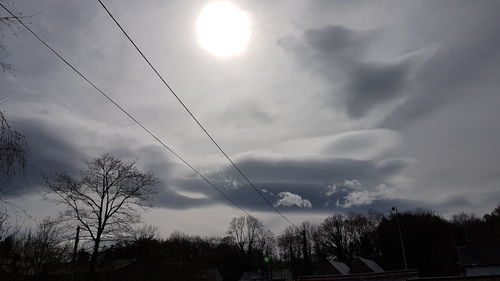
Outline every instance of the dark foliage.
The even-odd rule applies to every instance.
[[[176,232],[167,239],[163,240],[159,239],[141,239],[128,242],[121,242],[108,249],[104,252],[105,261],[110,261],[118,259],[137,259],[147,261],[161,261],[165,263],[177,266],[181,271],[181,276],[187,276],[195,269],[217,268],[225,280],[237,280],[242,273],[244,260],[250,261],[242,256],[240,248],[236,245],[232,239],[228,237],[222,238],[202,238],[198,236],[190,236]]]
[[[399,214],[403,239],[406,250],[406,255],[409,268],[416,268],[421,276],[431,276],[454,275],[459,273],[457,266],[456,249],[456,241],[454,235],[452,224],[447,221],[432,211],[424,210],[418,210]],[[378,229],[380,246],[382,251],[381,259],[382,265],[389,269],[403,269],[401,248],[395,214],[383,219]]]

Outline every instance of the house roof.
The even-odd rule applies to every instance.
[[[260,280],[261,278],[261,272],[257,271],[244,271],[242,275],[239,280],[243,281],[244,280]]]
[[[396,271],[387,271],[376,273],[363,273],[344,275],[322,275],[302,276],[298,276],[295,280],[302,281],[332,281],[359,280],[357,281],[366,280],[406,280],[414,278],[418,275],[416,270],[398,270]]]
[[[276,270],[272,270],[272,278],[273,280],[277,279],[292,280],[293,280],[293,275],[290,269],[274,269]]]
[[[215,268],[209,268],[207,269],[199,270],[196,272],[195,273],[193,277],[193,280],[222,280],[222,276],[221,276],[219,271]]]
[[[458,247],[457,250],[459,261],[460,266],[469,266],[492,265],[500,265],[500,247],[470,247],[464,246],[466,247]]]
[[[349,274],[350,270],[348,266],[345,264],[341,262],[337,261],[332,258],[327,258],[328,261],[340,274],[345,275]]]
[[[358,260],[367,266],[373,272],[384,272],[384,271],[376,262],[372,260],[359,257],[358,256]]]
[[[104,272],[111,272],[120,270],[128,266],[135,264],[135,263],[139,261],[136,259],[123,259],[119,260],[114,260],[103,265],[101,269]]]
[[[275,269],[273,270],[272,271],[272,278],[273,280],[280,279],[289,280],[293,280],[293,275],[290,269]],[[241,281],[246,280],[262,280],[263,276],[261,275],[266,274],[261,271],[244,271],[242,275],[239,280]]]

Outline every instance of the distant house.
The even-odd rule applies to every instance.
[[[243,272],[241,277],[240,277],[239,281],[252,281],[263,280],[264,277],[265,279],[265,274],[263,271],[259,270],[257,271],[245,271]]]
[[[176,263],[144,261],[118,260],[112,262],[101,269],[102,281],[176,281],[180,280],[211,281],[222,281],[222,278],[218,270],[214,268],[209,269],[205,269],[186,267]]]
[[[294,280],[292,272],[290,269],[278,269],[276,270],[272,270],[272,281],[292,281]]]
[[[217,269],[213,268],[211,268],[212,269],[199,270],[194,273],[192,279],[194,281],[221,281],[223,280],[221,275],[219,271]]]
[[[96,273],[100,281],[177,281],[181,280],[200,281],[222,281],[222,277],[217,269],[208,269],[188,268],[176,263],[157,262],[147,261],[141,261],[134,259],[125,259],[123,260],[116,260],[106,263],[98,268]],[[79,281],[88,281],[88,266],[82,265],[72,268],[71,264],[53,264],[51,270],[37,280],[44,281],[66,281],[70,280]]]
[[[417,270],[399,270],[397,271],[387,271],[376,273],[362,273],[342,275],[319,275],[303,276],[299,276],[295,279],[298,281],[403,281],[412,280],[417,277]]]
[[[240,278],[239,281],[293,281],[293,275],[290,269],[275,269],[270,273],[267,271],[257,270],[259,271],[245,271]]]
[[[339,261],[337,261],[332,258],[327,258],[327,259],[319,263],[318,268],[314,273],[314,275],[346,275],[350,273],[350,271],[349,267],[345,264]]]
[[[464,275],[467,276],[477,276],[496,275],[500,275],[500,246],[492,247],[474,247],[464,246],[457,248],[457,252],[460,266]]]
[[[384,271],[376,262],[372,260],[359,257],[352,263],[350,271],[351,274],[358,273],[377,273],[384,272]]]
[[[350,269],[346,264],[332,259],[328,259],[322,263],[314,275],[304,276],[299,276],[295,279],[298,281],[315,281],[313,280],[330,281],[357,280],[362,281],[372,280],[381,281],[405,281],[409,279],[417,277],[417,271],[413,270],[384,271],[375,261],[358,257],[353,263]]]

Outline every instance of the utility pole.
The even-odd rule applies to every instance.
[[[405,249],[402,236],[401,228],[399,219],[399,215],[396,207],[392,207],[392,210],[395,211],[397,224],[398,226],[400,241],[402,253],[403,261],[405,270],[407,270],[408,269],[407,264],[405,252]]]
[[[77,226],[76,233],[74,248],[72,259],[71,276],[71,280],[73,281],[74,279],[74,271],[76,260],[76,256],[78,247],[79,239],[80,226]]]

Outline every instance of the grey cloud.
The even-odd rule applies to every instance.
[[[340,97],[349,116],[358,119],[364,117],[371,109],[399,97],[407,99],[381,123],[382,127],[399,128],[437,109],[449,101],[450,97],[461,95],[465,86],[482,76],[488,65],[492,66],[500,60],[498,49],[500,38],[496,28],[500,23],[497,14],[492,11],[498,10],[498,4],[493,1],[477,5],[462,3],[451,8],[447,5],[428,2],[424,5],[408,5],[408,10],[394,20],[393,24],[366,31],[351,30],[345,27],[330,25],[318,28],[312,28],[305,31],[302,38],[287,38],[279,40],[281,46],[290,51],[305,66],[331,83],[331,92]],[[426,59],[421,58],[419,63],[408,60],[401,62],[371,62],[366,59],[372,54],[371,47],[391,38],[391,32],[397,35],[410,34],[416,38],[403,44],[405,50],[424,50],[430,46],[438,46],[435,54]],[[463,23],[463,13],[470,17],[481,14],[481,18],[470,23]],[[449,32],[460,29],[465,32]],[[415,74],[410,77],[410,73],[415,70]],[[424,11],[433,10],[432,14]],[[443,21],[443,13],[447,14]]]
[[[291,156],[299,156],[297,155],[307,156],[316,155],[320,157],[329,156],[339,158],[364,159],[373,159],[382,156],[399,145],[401,137],[398,132],[392,130],[380,129],[372,129],[368,130],[355,130],[336,134],[305,138],[291,139],[277,146],[276,150],[281,153]]]
[[[406,167],[408,163],[404,160],[392,160],[389,162],[379,163],[375,161],[367,160],[357,160],[345,158],[331,158],[329,159],[242,159],[238,164],[240,168],[252,178],[259,182],[316,182],[323,183],[343,181],[345,179],[358,179],[365,182],[379,181],[387,176],[400,171]]]
[[[226,109],[219,115],[219,114],[215,116],[218,123],[221,120],[236,127],[247,127],[262,126],[262,124],[270,125],[274,121],[274,117],[264,109],[253,102],[249,101],[245,101],[234,105]]]
[[[500,62],[500,35],[497,28],[500,24],[500,19],[497,12],[500,8],[500,3],[496,1],[481,1],[480,5],[466,1],[457,2],[453,5],[445,5],[431,1],[423,5],[416,5],[415,10],[409,13],[400,24],[389,27],[387,32],[412,33],[414,37],[411,42],[405,43],[414,49],[435,45],[437,49],[433,55],[425,61],[419,69],[414,78],[416,86],[412,89],[410,97],[392,114],[381,124],[385,127],[400,128],[437,110],[451,101],[474,92],[481,93],[485,86],[481,80],[493,73],[499,73],[498,66]],[[424,14],[423,9],[433,12]]]
[[[168,182],[178,165],[170,161],[170,156],[158,146],[147,145],[137,146],[131,139],[123,138],[106,143],[105,138],[113,139],[113,133],[99,140],[105,144],[97,147],[84,147],[87,140],[95,141],[95,132],[90,131],[86,128],[80,128],[79,135],[60,127],[56,124],[52,124],[39,118],[19,120],[13,124],[17,130],[25,135],[28,143],[29,156],[27,169],[12,181],[2,183],[2,190],[8,198],[40,192],[45,190],[43,179],[43,175],[48,175],[57,172],[65,172],[76,177],[84,166],[84,161],[96,157],[100,154],[108,152],[118,156],[125,160],[137,160],[137,164],[143,171],[151,171],[164,182]]]
[[[325,196],[328,185],[334,183],[343,183],[347,180],[358,179],[365,183],[367,187],[375,186],[399,174],[409,163],[404,159],[395,159],[383,161],[359,160],[345,158],[317,159],[273,159],[252,157],[247,159],[240,159],[237,163],[259,188],[264,188],[269,191],[264,194],[269,201],[274,203],[280,200],[279,193],[288,192],[301,197],[312,205],[309,211],[322,212],[340,208],[334,204],[339,199],[341,203],[349,193],[355,190],[345,184],[332,196]],[[158,207],[177,209],[197,208],[217,204],[231,205],[225,198],[192,172],[182,172],[186,168],[175,162],[171,162],[168,154],[157,146],[127,147],[124,142],[120,145],[114,144],[106,150],[128,160],[136,159],[143,170],[152,171],[161,179],[161,192],[154,199],[154,204]],[[52,126],[36,120],[25,120],[17,123],[18,129],[25,133],[30,142],[30,164],[25,176],[13,183],[5,190],[9,196],[16,196],[39,192],[44,189],[41,179],[41,173],[49,174],[55,171],[65,171],[76,176],[83,165],[81,160],[96,156],[99,152],[94,156],[91,151],[82,152],[79,145],[72,137]],[[231,167],[227,167],[221,171],[207,174],[210,179],[240,205],[250,210],[270,211],[269,206],[256,194],[254,190],[240,179]],[[304,208],[291,204],[287,205],[284,203],[279,206],[288,210],[297,211]],[[186,196],[183,192],[189,192],[204,195],[199,197]],[[327,200],[333,202],[329,208],[322,207]]]
[[[360,118],[366,115],[368,111],[378,104],[383,103],[400,96],[405,93],[404,92],[410,68],[408,63],[387,64],[373,63],[361,63],[353,67],[353,68],[347,75],[349,82],[345,87],[346,93],[345,103],[347,108],[347,113],[354,118]]]
[[[314,55],[319,59],[329,58],[331,59],[352,60],[354,56],[360,55],[364,50],[364,45],[368,42],[367,38],[363,36],[364,34],[346,28],[342,26],[329,26],[322,28],[305,30],[304,35],[305,43],[311,48]],[[329,63],[324,61],[322,62]]]
[[[408,165],[408,161],[401,159],[395,159],[383,161],[376,161],[345,159],[281,159],[253,158],[251,159],[241,159],[236,163],[246,174],[258,188],[268,190],[262,194],[271,202],[275,203],[281,199],[280,194],[288,192],[307,200],[312,204],[311,211],[328,211],[323,206],[325,201],[335,202],[340,199],[343,203],[349,193],[355,191],[346,181],[356,179],[364,183],[364,187],[369,190],[383,183],[389,184],[391,178],[400,174],[404,168]],[[207,177],[239,204],[251,210],[270,211],[269,207],[250,186],[237,176],[232,167],[227,167],[220,171],[208,174]],[[167,196],[159,198],[158,202],[160,206],[171,208],[186,208],[194,206],[204,206],[208,204],[231,204],[224,198],[198,177],[193,176],[182,179],[176,179],[170,180],[172,186],[179,190],[202,194],[207,198],[197,198],[193,200],[187,197],[176,199],[179,195],[175,193],[173,199]],[[340,188],[334,194],[326,195],[329,186],[336,183]],[[285,208],[292,210],[300,209],[297,205],[291,204]],[[340,208],[332,204],[332,208]]]
[[[28,144],[28,165],[24,173],[16,177],[13,181],[2,183],[2,189],[6,196],[11,197],[37,192],[43,190],[42,174],[49,174],[58,171],[66,171],[71,174],[76,174],[82,164],[80,159],[84,159],[84,155],[74,146],[72,146],[69,140],[55,128],[34,120],[23,120],[25,121],[15,123],[15,128],[26,136]]]
[[[373,62],[367,59],[369,48],[375,34],[380,32],[376,30],[366,31],[358,31],[339,26],[325,26],[327,27],[309,29],[305,31],[302,38],[285,38],[278,40],[279,45],[290,51],[303,65],[311,69],[331,84],[331,89],[326,98],[332,102],[339,100],[344,104],[346,113],[352,118],[358,119],[364,117],[367,113],[378,105],[385,103],[402,96],[407,85],[411,66],[409,62]]]

